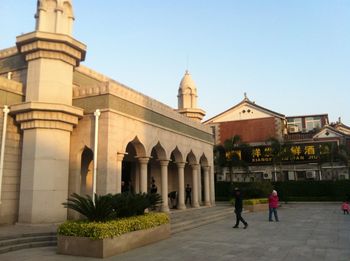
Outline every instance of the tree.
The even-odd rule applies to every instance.
[[[226,166],[229,170],[230,181],[232,184],[233,167],[241,167],[247,170],[249,165],[242,159],[242,151],[246,150],[250,146],[242,142],[240,135],[235,135],[228,139],[222,144],[218,145],[214,147],[214,161],[215,165],[219,167],[221,171]]]
[[[281,142],[277,139],[273,137],[272,137],[267,140],[268,145],[269,143],[271,147],[271,155],[274,168],[274,173],[273,180],[276,181],[277,181],[277,179],[276,168],[278,164],[282,164],[283,146]],[[281,168],[280,166],[280,170],[281,172]]]
[[[282,169],[283,161],[291,161],[294,166],[295,162],[295,155],[292,153],[291,148],[291,143],[289,142],[280,142],[277,138],[271,137],[265,142],[271,145],[271,155],[274,168],[274,181],[277,181],[277,173],[276,175],[277,170],[276,170],[278,165],[280,173],[282,173]]]
[[[338,144],[334,142],[330,143],[328,143],[320,145],[318,159],[319,157],[318,163],[320,171],[321,171],[322,165],[326,163],[330,164],[331,172],[332,180],[338,179],[337,178],[334,171],[334,164],[337,163],[342,163],[346,166],[349,167],[350,152],[348,147],[346,145],[342,144]]]

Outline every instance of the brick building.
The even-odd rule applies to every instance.
[[[335,123],[329,123],[328,114],[288,116],[275,112],[263,107],[248,99],[246,95],[244,99],[238,104],[204,122],[212,128],[215,138],[215,145],[223,145],[226,140],[238,135],[242,144],[249,145],[241,148],[237,143],[235,151],[241,160],[246,163],[249,167],[236,166],[231,170],[226,167],[222,168],[216,166],[216,174],[217,180],[247,181],[266,180],[299,180],[312,179],[316,180],[331,179],[349,179],[348,156],[347,152],[350,147],[350,128],[342,123],[340,119]],[[272,152],[273,147],[271,139],[280,144],[280,152]]]

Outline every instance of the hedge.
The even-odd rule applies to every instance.
[[[271,192],[273,188],[272,184],[269,182],[233,182],[232,184],[228,182],[218,182],[217,181],[215,190],[216,194],[216,200],[219,201],[227,201],[233,198],[233,194],[234,188],[238,187],[242,192],[244,199],[248,199],[261,198],[267,197]]]
[[[275,189],[279,192],[279,198],[284,201],[340,201],[349,200],[350,192],[350,180],[334,181],[330,181],[298,181],[280,182],[276,182],[273,184]]]
[[[285,201],[339,201],[350,200],[350,180],[332,181],[317,181],[308,180],[304,181],[295,181],[273,182],[235,183],[223,182],[216,183],[216,199],[225,201],[230,200],[233,196],[233,191],[235,187],[239,187],[242,191],[244,199],[258,198],[267,197],[273,189],[277,190],[280,200]]]
[[[98,239],[111,238],[119,236],[126,233],[139,230],[148,229],[169,223],[169,216],[165,213],[149,213],[144,215],[125,218],[104,222],[73,221],[67,221],[58,227],[58,234],[66,236],[87,237],[94,239]]]

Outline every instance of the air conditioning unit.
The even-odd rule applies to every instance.
[[[298,127],[299,126],[288,126],[288,132],[291,133],[296,133],[300,131]]]
[[[263,179],[272,179],[272,173],[265,173],[267,172],[263,173]]]
[[[315,179],[316,177],[316,171],[307,171],[306,174],[306,178],[309,179]]]
[[[294,171],[288,171],[288,180],[295,180],[295,176]]]

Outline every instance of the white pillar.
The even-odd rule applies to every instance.
[[[203,167],[204,173],[204,202],[205,206],[210,206],[210,193],[209,176],[209,166],[205,166]]]
[[[169,161],[167,160],[162,160],[160,161],[161,173],[161,189],[162,203],[161,210],[164,212],[169,212],[168,199],[168,167]]]
[[[123,153],[118,153],[117,156],[117,165],[116,182],[116,193],[121,193],[122,191],[121,184],[122,186],[122,164],[125,154]]]
[[[184,172],[185,162],[177,162],[178,172],[178,179],[179,187],[178,192],[179,190],[178,199],[178,209],[186,209],[185,200],[185,187],[184,176]]]
[[[210,175],[210,179],[209,177],[210,183],[210,189],[211,201],[211,205],[212,207],[215,206],[215,180],[214,167],[210,167],[210,172],[209,170]]]
[[[193,191],[193,197],[192,201],[194,209],[199,207],[198,196],[198,170],[199,164],[191,164],[192,169],[192,173]]]
[[[93,165],[94,163],[93,178],[93,191],[92,196],[93,202],[95,202],[96,186],[97,174],[97,170],[98,152],[98,143],[99,125],[99,118],[101,114],[100,110],[98,109],[96,109],[95,113],[94,111],[95,121],[94,142]]]
[[[139,172],[140,180],[140,192],[143,193],[147,193],[147,170],[149,158],[148,157],[144,157],[142,158],[138,158],[138,160],[140,164],[140,174]]]
[[[5,105],[3,110],[4,114],[3,123],[2,137],[1,142],[0,167],[0,204],[1,206],[2,185],[2,181],[4,165],[5,146],[6,140],[7,124],[7,120],[8,114],[10,111],[8,107],[8,106]]]

